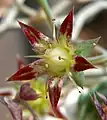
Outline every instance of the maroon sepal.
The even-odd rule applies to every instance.
[[[61,90],[63,83],[62,79],[60,78],[56,78],[58,77],[50,79],[49,79],[47,83],[48,87],[49,98],[50,100],[51,105],[53,112],[54,115],[59,118],[64,118],[64,120],[65,120],[65,118],[60,112],[57,105],[61,94]]]
[[[63,120],[67,120],[67,119],[60,111],[58,107],[57,108],[53,108],[54,115],[58,118],[61,118]]]
[[[73,25],[73,8],[68,15],[64,20],[60,27],[60,30],[59,30],[61,34],[66,34],[67,37],[72,37],[72,33]]]
[[[24,34],[28,39],[30,43],[34,48],[36,44],[37,42],[38,44],[39,40],[42,40],[47,41],[50,39],[42,33],[30,26],[23,23],[19,21],[17,22],[20,24],[21,28],[24,33]]]
[[[48,85],[48,89],[49,97],[51,104],[52,107],[57,107],[58,102],[60,97],[61,91],[62,84],[61,86],[62,82],[60,79],[61,78],[51,78],[53,79],[49,79],[47,83]]]
[[[18,70],[22,68],[23,66],[24,68],[24,64],[25,65],[23,60],[18,53],[16,56],[16,58]]]
[[[20,99],[28,101],[32,100],[36,100],[36,99],[40,98],[40,95],[36,93],[37,92],[30,87],[30,83],[26,82],[28,83],[24,83],[20,88],[20,90],[18,94],[20,98]]]
[[[32,70],[34,70],[33,67],[33,65],[32,67],[29,63],[29,65],[23,67],[17,71],[17,72],[7,79],[7,81],[17,81],[30,80],[36,77],[37,73],[34,71]]]
[[[76,56],[74,57],[75,61],[75,64],[72,66],[74,67],[72,67],[74,72],[78,72],[83,71],[88,69],[97,68],[89,62],[84,58],[80,56]]]

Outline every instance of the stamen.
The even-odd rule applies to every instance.
[[[48,68],[50,66],[47,64],[45,64],[45,67]]]
[[[60,60],[66,60],[66,59],[61,57],[60,55],[58,58]]]
[[[41,55],[31,55],[27,56],[23,56],[26,58],[43,58],[45,56]]]
[[[53,27],[52,36],[53,34],[53,39],[56,40],[56,28],[55,23],[55,19],[52,19]]]
[[[59,55],[58,59],[61,60],[62,59]]]

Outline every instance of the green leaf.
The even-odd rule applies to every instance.
[[[98,42],[101,37],[97,37],[99,38],[89,40],[83,41],[79,43],[77,43],[75,53],[76,55],[80,55],[85,57],[90,55],[93,50],[93,49]]]
[[[76,84],[82,88],[83,88],[83,82],[85,79],[85,77],[83,71],[79,72],[72,72],[72,77]]]

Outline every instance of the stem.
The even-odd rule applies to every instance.
[[[26,101],[20,99],[20,102],[19,103],[29,110],[31,113],[33,117],[33,120],[39,120],[39,118],[35,111],[32,109]]]
[[[105,54],[102,55],[94,57],[89,57],[88,60],[94,64],[97,64],[107,62],[107,55]]]
[[[52,20],[51,10],[47,1],[48,0],[37,0],[39,4],[40,4],[44,11],[47,17],[47,18],[50,28],[52,28],[52,24],[51,20]]]

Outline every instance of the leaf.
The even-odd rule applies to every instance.
[[[23,84],[20,88],[20,90],[18,94],[20,98],[21,99],[26,101],[30,101],[35,100],[41,97],[40,96],[40,95],[36,93],[37,92],[30,87],[30,83],[26,82],[28,83]]]
[[[30,44],[34,47],[36,46],[36,45],[39,41],[40,40],[49,41],[49,38],[42,33],[30,26],[23,23],[19,21],[18,20],[19,25],[20,25],[22,30],[24,33],[24,34],[28,39]]]
[[[85,80],[85,77],[83,71],[79,72],[72,72],[72,77],[76,84],[82,88],[83,90],[83,84]]]
[[[22,120],[22,111],[20,107],[17,103],[12,100],[9,99],[5,97],[0,97],[0,102],[4,104],[9,110],[12,116],[13,120]]]
[[[67,37],[71,37],[72,36],[73,22],[73,8],[68,15],[64,20],[60,27],[60,30],[59,30],[61,34],[66,34]]]
[[[93,49],[98,42],[101,37],[97,37],[99,38],[88,40],[86,40],[79,43],[77,43],[75,53],[76,55],[80,55],[85,57],[90,55],[93,50]]]
[[[72,68],[74,72],[78,72],[83,71],[89,69],[95,68],[95,66],[93,65],[84,58],[80,56],[75,56],[74,59],[75,59],[75,63]]]

